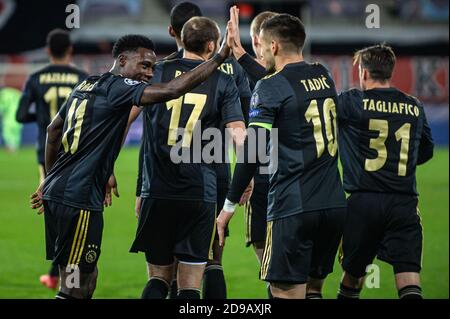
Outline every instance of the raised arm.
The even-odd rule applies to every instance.
[[[246,52],[241,43],[240,37],[239,26],[239,9],[235,7],[230,7],[230,20],[228,24],[227,42],[231,49],[234,56],[239,63],[246,72],[248,77],[254,84],[268,74],[265,69],[262,65],[261,65]]]
[[[255,83],[267,75],[267,72],[265,68],[261,65],[252,57],[247,53],[246,53],[238,59],[238,62],[242,67],[245,71],[249,79],[254,83]]]
[[[225,35],[220,51],[212,58],[198,66],[192,70],[181,75],[170,81],[170,82],[151,85],[145,88],[140,101],[140,105],[147,105],[172,100],[190,91],[203,82],[219,67],[230,54],[230,49],[226,43],[226,37]]]

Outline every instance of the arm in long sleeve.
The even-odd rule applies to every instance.
[[[247,137],[242,147],[238,148],[238,158],[242,158],[244,159],[236,164],[232,181],[229,191],[226,198],[231,202],[238,203],[242,195],[261,164],[258,154],[265,154],[267,145],[270,135],[270,131],[259,127],[251,126],[247,130]],[[258,134],[258,130],[264,130],[265,134],[265,143],[259,138],[262,137]],[[249,141],[248,136],[252,136],[255,138]],[[250,159],[257,159],[253,164],[249,159]],[[255,143],[257,145],[248,145],[251,143]]]
[[[185,73],[166,83],[160,83],[147,86],[144,90],[139,105],[147,105],[166,101],[177,98],[182,95],[188,92],[206,80],[223,62],[228,56],[228,54],[222,50],[212,58],[190,71]]]
[[[427,122],[425,115],[424,116],[424,124],[421,138],[419,146],[417,165],[420,165],[425,163],[430,160],[433,156],[434,150],[434,144],[431,133],[431,130]]]
[[[241,106],[244,119],[246,126],[248,126],[249,120],[249,113],[251,97],[240,97]]]
[[[247,53],[240,57],[238,61],[247,74],[248,78],[254,83],[258,82],[261,79],[267,75],[267,73],[266,69],[262,66],[254,59]]]

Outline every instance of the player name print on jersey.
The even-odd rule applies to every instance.
[[[399,103],[391,101],[387,101],[371,99],[363,99],[364,107],[364,111],[373,111],[385,113],[389,113],[409,115],[417,117],[421,114],[418,106],[416,105],[405,103]]]
[[[42,84],[50,84],[54,83],[63,84],[70,84],[75,85],[80,82],[79,81],[79,75],[75,73],[43,73],[39,75],[39,83]]]
[[[235,74],[234,73],[233,66],[231,63],[222,63],[218,68],[218,69],[226,74],[231,75]]]
[[[303,85],[305,89],[307,92],[314,91],[329,89],[331,88],[329,84],[327,82],[327,78],[325,75],[321,75],[323,76],[317,78],[305,79],[300,81]]]

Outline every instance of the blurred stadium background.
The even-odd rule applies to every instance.
[[[357,74],[352,65],[352,52],[364,46],[384,41],[393,46],[398,58],[393,84],[402,90],[422,100],[438,148],[434,160],[418,169],[418,183],[421,196],[421,209],[425,231],[423,283],[425,298],[448,298],[448,211],[449,62],[448,55],[449,35],[448,26],[449,0],[325,0],[319,1],[259,0],[238,1],[206,0],[190,0],[200,6],[204,15],[215,19],[223,29],[228,18],[228,7],[233,4],[239,4],[241,15],[241,34],[245,45],[251,53],[249,25],[254,16],[264,10],[289,13],[301,17],[307,27],[308,41],[305,54],[308,60],[316,60],[325,64],[333,74],[338,90],[344,90],[358,85]],[[170,8],[181,0],[44,0],[36,1],[14,0],[0,0],[0,91],[5,88],[21,89],[28,75],[48,62],[44,48],[46,34],[55,27],[65,28],[66,5],[77,3],[80,9],[80,28],[71,30],[74,45],[74,63],[91,73],[106,72],[112,61],[110,53],[114,42],[119,36],[129,33],[141,33],[155,40],[158,58],[177,50],[174,41],[167,32]],[[34,146],[36,135],[36,124],[27,124],[22,128],[20,149],[14,152],[4,150],[4,139],[0,136],[0,298],[48,298],[54,295],[39,284],[39,275],[46,272],[49,264],[44,261],[44,230],[42,218],[36,217],[28,207],[28,196],[37,186],[38,176]],[[133,126],[127,139],[127,146],[121,154],[116,166],[121,196],[105,214],[104,246],[100,263],[100,274],[96,298],[137,298],[146,280],[144,257],[127,253],[135,232],[134,193],[137,168],[137,145],[140,140],[142,125],[138,121]],[[258,265],[252,251],[244,246],[243,220],[242,212],[234,219],[224,258],[225,273],[231,298],[265,298],[265,286],[257,279]],[[380,289],[366,289],[362,296],[368,298],[396,298],[391,269],[383,264],[381,268],[382,279]],[[366,6],[371,3],[378,4],[381,10],[381,29],[366,29]],[[335,272],[326,284],[325,297],[335,297],[341,269],[336,265]],[[9,110],[0,100],[0,132]]]

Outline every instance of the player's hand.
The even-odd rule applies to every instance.
[[[219,237],[219,244],[220,246],[224,246],[225,242],[225,231],[228,224],[233,215],[233,213],[227,212],[222,209],[222,211],[221,212],[217,218],[217,230]]]
[[[41,182],[37,189],[30,197],[30,204],[32,209],[35,209],[39,210],[37,212],[39,215],[43,213],[44,213],[44,209],[42,197],[42,193],[44,184],[44,182]]]
[[[230,9],[230,19],[227,24],[226,32],[223,38],[222,42],[221,47],[218,53],[222,56],[224,57],[228,57],[231,55],[232,45],[234,45],[234,41],[230,40],[235,38],[236,30],[231,27],[233,27],[232,22],[232,11],[234,7],[234,10],[238,10],[236,6],[232,6]],[[230,39],[230,32],[232,33]],[[233,15],[235,14],[234,11],[233,11]]]
[[[236,47],[241,45],[240,37],[239,22],[239,8],[236,7],[238,6],[232,6],[229,11],[230,13],[230,19],[227,24],[227,32],[228,30],[227,38],[227,42],[229,46],[233,49]]]
[[[253,192],[254,184],[254,180],[252,179],[247,187],[244,192],[240,199],[239,204],[241,206],[248,202],[251,197],[251,196]]]
[[[220,48],[218,52],[218,54],[224,58],[224,59],[228,58],[231,54],[231,48],[228,46],[227,41],[228,35],[227,37],[228,30],[227,30],[225,35],[222,41],[222,43]]]
[[[246,52],[241,43],[239,25],[239,8],[236,6],[232,6],[230,9],[230,19],[227,25],[227,42],[230,47],[235,58],[238,59],[243,56]]]
[[[109,179],[106,186],[106,191],[105,195],[104,204],[105,207],[112,206],[112,192],[118,199],[120,196],[118,190],[116,178],[115,178],[114,174],[112,174]]]
[[[139,219],[141,211],[142,197],[138,196],[136,197],[135,206],[135,212],[136,218],[138,218]]]

